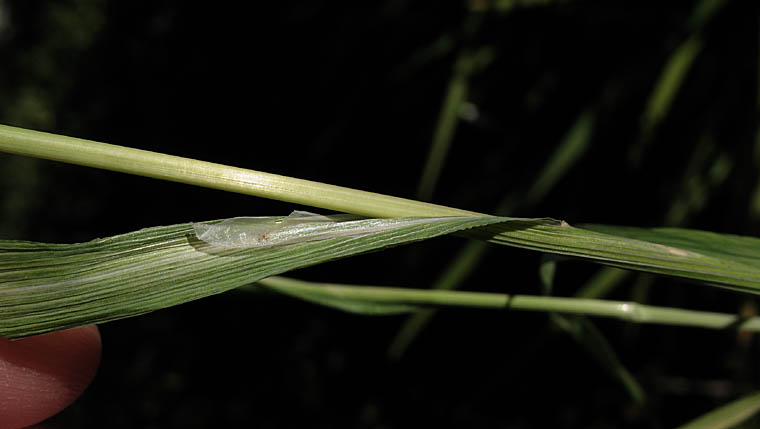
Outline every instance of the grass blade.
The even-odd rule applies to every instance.
[[[708,22],[726,2],[725,0],[700,0],[694,7],[686,26],[692,34],[674,49],[667,60],[647,101],[647,105],[641,117],[640,124],[641,133],[637,142],[629,152],[629,161],[639,163],[648,147],[653,141],[654,135],[669,112],[678,94],[702,49],[703,42],[701,33]]]
[[[750,394],[710,412],[684,425],[678,427],[677,429],[724,429],[731,428],[745,421],[760,411],[760,392],[755,392]]]
[[[586,317],[575,315],[564,315],[551,312],[550,317],[553,324],[567,333],[593,357],[608,373],[612,377],[620,383],[636,404],[642,405],[647,401],[646,393],[636,379],[621,362],[612,346],[594,324]]]
[[[367,216],[383,218],[392,217],[485,216],[479,213],[394,197],[183,158],[0,125],[0,150],[198,185]],[[753,249],[760,249],[760,238],[731,236],[682,229],[678,243],[685,245],[685,249],[656,241],[650,242],[612,234],[623,234],[625,229],[607,229],[608,234],[588,229],[575,228],[550,218],[526,219],[504,219],[509,222],[478,229],[465,235],[498,244],[575,257],[615,267],[680,277],[752,293],[760,293],[760,263]],[[657,240],[667,239],[667,230],[630,229]],[[733,258],[735,245],[743,256],[738,259]],[[689,247],[692,240],[698,240],[697,247]]]
[[[691,229],[675,228],[642,228],[587,224],[583,228],[623,237],[654,243],[658,245],[665,246],[668,252],[680,255],[693,253],[701,255],[728,263],[732,261],[738,265],[760,269],[760,239],[754,237],[710,232]]]
[[[502,220],[503,218],[475,217],[457,217],[426,223],[411,223],[399,228],[356,237],[344,237],[264,248],[223,248],[210,245],[197,239],[190,224],[149,228],[123,235],[76,244],[48,244],[17,241],[0,241],[0,337],[15,338],[133,316],[223,292],[280,273],[307,266],[429,238]]]
[[[471,75],[492,61],[493,53],[489,47],[483,47],[476,51],[464,50],[459,56],[453,68],[453,74],[449,82],[445,98],[440,111],[432,142],[418,187],[417,196],[420,200],[427,201],[431,199],[444,165],[445,160],[456,132],[462,105],[467,101],[469,82]]]
[[[608,374],[620,383],[636,404],[643,405],[646,401],[646,395],[644,390],[633,375],[623,364],[612,346],[605,337],[588,318],[580,315],[570,315],[551,312],[550,319],[554,326],[567,333],[593,357]],[[541,280],[542,290],[545,295],[550,295],[553,288],[557,262],[550,257],[545,259],[539,268],[539,276]]]
[[[667,228],[640,228],[591,225],[581,228],[572,227],[564,223],[559,225],[548,222],[521,226],[519,221],[509,225],[503,224],[489,226],[467,234],[496,243],[580,258],[615,267],[678,277],[751,293],[760,293],[760,239],[746,236],[740,236],[685,229]]]

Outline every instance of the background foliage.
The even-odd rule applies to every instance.
[[[584,1],[409,2],[396,0],[372,3],[272,2],[253,6],[193,4],[175,1],[7,1],[0,1],[0,123],[86,138],[412,198],[428,196],[433,202],[482,212],[640,226],[673,225],[753,236],[760,230],[758,114],[758,6],[752,1],[612,2]],[[387,349],[405,319],[357,317],[276,296],[250,296],[232,292],[138,318],[103,324],[104,362],[95,384],[77,403],[51,422],[60,426],[97,427],[107,420],[118,427],[181,427],[247,423],[262,427],[404,427],[412,425],[534,427],[672,427],[758,387],[758,345],[753,336],[672,327],[633,326],[614,321],[595,322],[649,396],[649,408],[635,406],[625,391],[572,337],[552,328],[547,315],[463,310],[440,312],[397,362],[387,357]],[[288,214],[290,205],[159,181],[9,155],[0,155],[0,237],[50,242],[84,241],[150,226],[233,216]],[[295,272],[296,277],[323,281],[429,287],[465,242],[450,237]],[[630,275],[609,297],[692,309],[755,313],[754,299],[736,293],[662,278]],[[539,294],[539,254],[500,247],[487,253],[463,285],[464,289]],[[587,264],[561,263],[552,293],[573,295],[598,268]],[[560,143],[575,139],[575,151],[563,157],[567,166],[552,180],[542,179]],[[433,141],[444,153],[439,181],[427,159]],[[424,170],[435,185],[418,185]]]

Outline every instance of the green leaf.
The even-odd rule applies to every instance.
[[[76,244],[48,244],[18,241],[0,241],[0,337],[15,338],[133,316],[223,292],[270,276],[307,266],[451,233],[509,219],[492,217],[451,217],[425,223],[409,222],[393,229],[360,236],[336,238],[263,248],[228,248],[216,247],[197,239],[190,224],[148,228],[123,235]]]
[[[760,238],[718,233],[691,229],[675,228],[642,228],[592,224],[582,225],[583,228],[621,237],[644,241],[670,247],[669,253],[685,252],[704,255],[714,259],[733,263],[737,268],[746,270],[752,268],[760,270]]]
[[[427,223],[410,223],[392,230],[355,237],[345,237],[264,248],[225,249],[197,240],[190,224],[150,228],[124,235],[77,244],[48,244],[0,240],[0,335],[12,338],[137,315],[221,292],[271,276],[306,266],[477,227],[461,233],[495,242],[584,258],[619,267],[648,271],[704,281],[758,294],[760,268],[752,256],[757,239],[683,230],[655,230],[603,227],[619,236],[576,228],[548,219],[524,219],[474,216],[445,218]],[[646,238],[651,241],[634,240],[624,235]]]
[[[576,228],[564,223],[560,224],[545,222],[529,224],[517,220],[508,224],[496,224],[470,232],[466,235],[497,243],[580,258],[619,268],[655,273],[699,281],[714,285],[756,294],[760,292],[760,238],[713,233],[704,231],[669,228],[641,228],[586,225],[582,228]]]
[[[733,427],[745,421],[760,411],[760,392],[754,392],[708,413],[684,425],[678,427],[677,429],[724,429]]]
[[[486,216],[479,213],[299,179],[96,142],[0,125],[0,151],[32,156],[196,185],[377,218],[449,216]],[[663,244],[632,239],[569,226],[551,219],[512,219],[507,223],[479,229],[468,236],[500,244],[577,257],[615,267],[687,278],[757,294],[760,288],[760,270],[755,263],[747,265],[746,260],[757,260],[757,255],[747,254],[742,260],[736,261],[725,252],[721,256],[715,246],[703,242],[700,252],[712,248],[708,255]],[[760,239],[745,237],[740,240],[729,240],[733,246],[742,241],[742,247],[759,248]]]

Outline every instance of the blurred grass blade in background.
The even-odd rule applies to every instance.
[[[647,399],[646,393],[640,384],[630,371],[624,366],[614,349],[601,332],[588,318],[576,315],[566,315],[552,312],[549,316],[553,324],[569,335],[591,355],[602,367],[612,377],[620,383],[635,403],[639,405],[644,405]]]
[[[754,392],[708,413],[684,425],[678,427],[677,429],[724,429],[733,428],[755,415],[760,411],[760,392]]]
[[[469,80],[472,74],[480,70],[493,60],[494,53],[490,47],[482,47],[475,51],[465,50],[460,54],[453,67],[453,74],[449,82],[444,101],[442,105],[432,142],[418,187],[417,196],[420,200],[427,201],[431,199],[444,165],[446,158],[455,135],[463,105],[467,101]]]
[[[670,56],[665,63],[650,94],[644,111],[640,120],[640,134],[637,142],[630,148],[628,156],[630,162],[634,164],[640,163],[658,128],[668,114],[688,74],[692,69],[695,61],[702,49],[702,31],[709,21],[726,2],[726,0],[702,0],[696,3],[686,25],[691,34],[673,50]]]
[[[653,138],[657,128],[668,113],[675,98],[702,47],[701,41],[697,36],[693,35],[676,48],[668,60],[651,94],[641,118],[641,132],[639,140],[631,149],[629,155],[630,161],[635,164],[640,163]]]
[[[588,149],[592,137],[597,112],[591,109],[582,112],[575,121],[547,161],[543,165],[538,175],[526,192],[521,194],[519,198],[513,192],[506,195],[499,204],[496,210],[497,215],[508,215],[518,206],[523,209],[529,209],[542,200],[579,161]],[[446,290],[458,289],[479,264],[489,248],[478,242],[470,242],[461,249],[436,280],[430,288]],[[435,313],[435,309],[425,309],[409,317],[390,344],[388,354],[393,359],[399,360],[408,348],[432,319]]]
[[[750,218],[756,223],[760,222],[760,177],[757,177],[754,189],[753,195],[749,202],[749,208]],[[760,117],[758,117],[755,126],[754,134],[753,163],[756,171],[760,171]],[[760,112],[760,79],[756,84],[756,89],[757,91],[755,105],[756,112]],[[757,44],[759,52],[756,55],[756,68],[760,71],[760,40]],[[760,73],[758,77],[760,78]]]
[[[570,315],[553,312],[549,314],[552,325],[568,334],[592,356],[613,378],[619,382],[628,393],[633,401],[639,405],[644,405],[647,399],[645,391],[633,375],[622,363],[616,352],[599,329],[589,319],[579,315]],[[539,268],[539,276],[541,280],[542,292],[546,295],[550,295],[554,286],[554,281],[557,265],[556,257],[549,256],[545,258]],[[640,308],[638,305],[631,304],[632,307]]]

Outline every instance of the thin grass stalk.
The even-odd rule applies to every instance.
[[[313,296],[385,305],[403,305],[415,307],[451,307],[551,312],[574,314],[617,319],[636,323],[657,324],[714,329],[734,329],[742,331],[760,332],[760,317],[742,318],[737,315],[645,305],[632,302],[567,297],[515,295],[496,293],[418,289],[308,282],[277,276],[259,280],[258,284],[282,292],[299,292]],[[256,286],[245,286],[243,290],[254,288]]]
[[[474,212],[311,181],[143,150],[8,126],[0,124],[0,151],[165,180],[254,196],[372,217],[444,216],[483,215]]]

